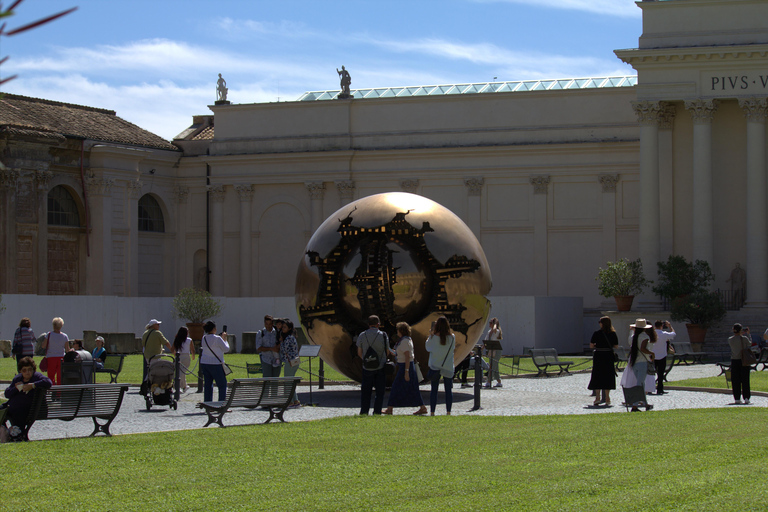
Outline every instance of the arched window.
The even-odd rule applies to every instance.
[[[162,211],[159,204],[156,199],[147,193],[139,199],[138,206],[138,227],[139,231],[152,232],[164,232],[164,220]]]
[[[76,202],[71,193],[63,186],[59,185],[50,190],[48,194],[48,225],[79,227],[81,224],[79,210]]]

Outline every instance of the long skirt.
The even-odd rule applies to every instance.
[[[389,407],[419,407],[424,405],[420,392],[414,363],[410,361],[408,369],[410,380],[406,381],[404,377],[406,365],[405,363],[398,363],[398,369],[391,388],[387,405]]]
[[[593,365],[590,382],[587,389],[594,390],[607,389],[611,390],[616,388],[616,377],[614,365],[614,355],[613,351],[604,350],[595,350],[593,357]]]

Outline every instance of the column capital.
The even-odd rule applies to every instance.
[[[548,194],[548,186],[550,182],[550,175],[531,175],[530,178],[530,182],[534,188],[534,194]]]
[[[768,116],[768,98],[764,98],[750,97],[751,98],[739,99],[738,102],[744,113],[744,115],[747,120],[751,122],[764,122]]]
[[[699,99],[689,100],[684,102],[686,110],[689,110],[694,124],[709,124],[713,121],[714,115],[718,107],[718,101],[714,99],[707,100]]]
[[[322,200],[324,197],[325,187],[325,183],[320,181],[313,182],[305,182],[305,186],[309,194],[311,200]]]
[[[49,171],[42,171],[38,170],[33,172],[33,178],[35,185],[39,192],[47,193],[49,187],[50,181],[54,176],[53,172]]]
[[[217,203],[224,202],[226,193],[225,186],[224,184],[212,184],[207,186],[207,191],[209,195],[212,202]]]
[[[399,183],[401,188],[403,192],[411,193],[415,194],[417,192],[419,184],[419,179],[401,179]]]
[[[662,102],[662,109],[659,116],[659,128],[663,130],[671,130],[673,127],[676,114],[676,109],[674,105]]]
[[[111,189],[115,182],[115,180],[110,178],[102,178],[96,177],[94,173],[92,172],[85,176],[85,181],[88,192],[92,195],[97,196],[109,196]]]
[[[342,199],[352,199],[354,196],[355,186],[355,182],[352,180],[343,180],[335,182],[337,188]]]
[[[179,185],[175,185],[172,190],[172,200],[178,204],[186,204],[188,199],[189,193],[189,189],[187,186]]]
[[[632,102],[632,106],[635,113],[640,124],[647,125],[657,126],[661,123],[668,105],[666,102],[638,101]]]
[[[0,189],[9,189],[13,190],[16,188],[18,180],[20,176],[20,172],[16,169],[0,168]]]
[[[126,187],[130,198],[138,198],[141,194],[143,184],[139,179],[133,180],[127,182]]]
[[[468,190],[468,196],[481,196],[484,183],[484,177],[469,177],[464,179],[464,183]]]
[[[238,195],[241,202],[249,202],[253,200],[255,190],[253,185],[237,184],[239,185],[235,185],[235,189]]]
[[[598,176],[598,180],[602,186],[602,192],[615,192],[617,184],[620,180],[620,174],[604,174]]]

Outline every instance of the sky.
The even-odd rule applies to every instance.
[[[326,2],[298,0],[24,0],[8,22],[8,30],[76,5],[78,10],[51,23],[11,37],[0,37],[0,57],[11,57],[0,68],[0,76],[20,75],[1,87],[4,92],[115,110],[118,116],[169,140],[189,126],[193,115],[208,114],[216,98],[216,82],[220,72],[229,87],[228,100],[234,103],[255,103],[297,100],[303,92],[340,89],[337,69],[344,65],[352,77],[351,89],[541,79],[635,75],[634,71],[615,57],[612,50],[636,47],[641,31],[641,10],[633,0],[357,0]]]

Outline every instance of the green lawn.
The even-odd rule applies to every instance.
[[[721,376],[704,378],[675,381],[670,381],[669,385],[679,386],[694,387],[711,388],[728,389],[729,387],[726,383],[725,376]],[[753,391],[759,391],[768,392],[768,371],[754,372],[750,372],[750,389]]]
[[[759,482],[765,471],[765,456],[754,448],[764,444],[765,411],[756,407],[590,415],[513,417],[350,417],[311,422],[201,429],[189,431],[6,444],[0,463],[6,489],[2,502],[4,510],[23,510],[45,502],[58,510],[260,510],[343,511],[552,510],[575,511],[656,510],[702,511],[717,510],[764,510],[768,493]]]

